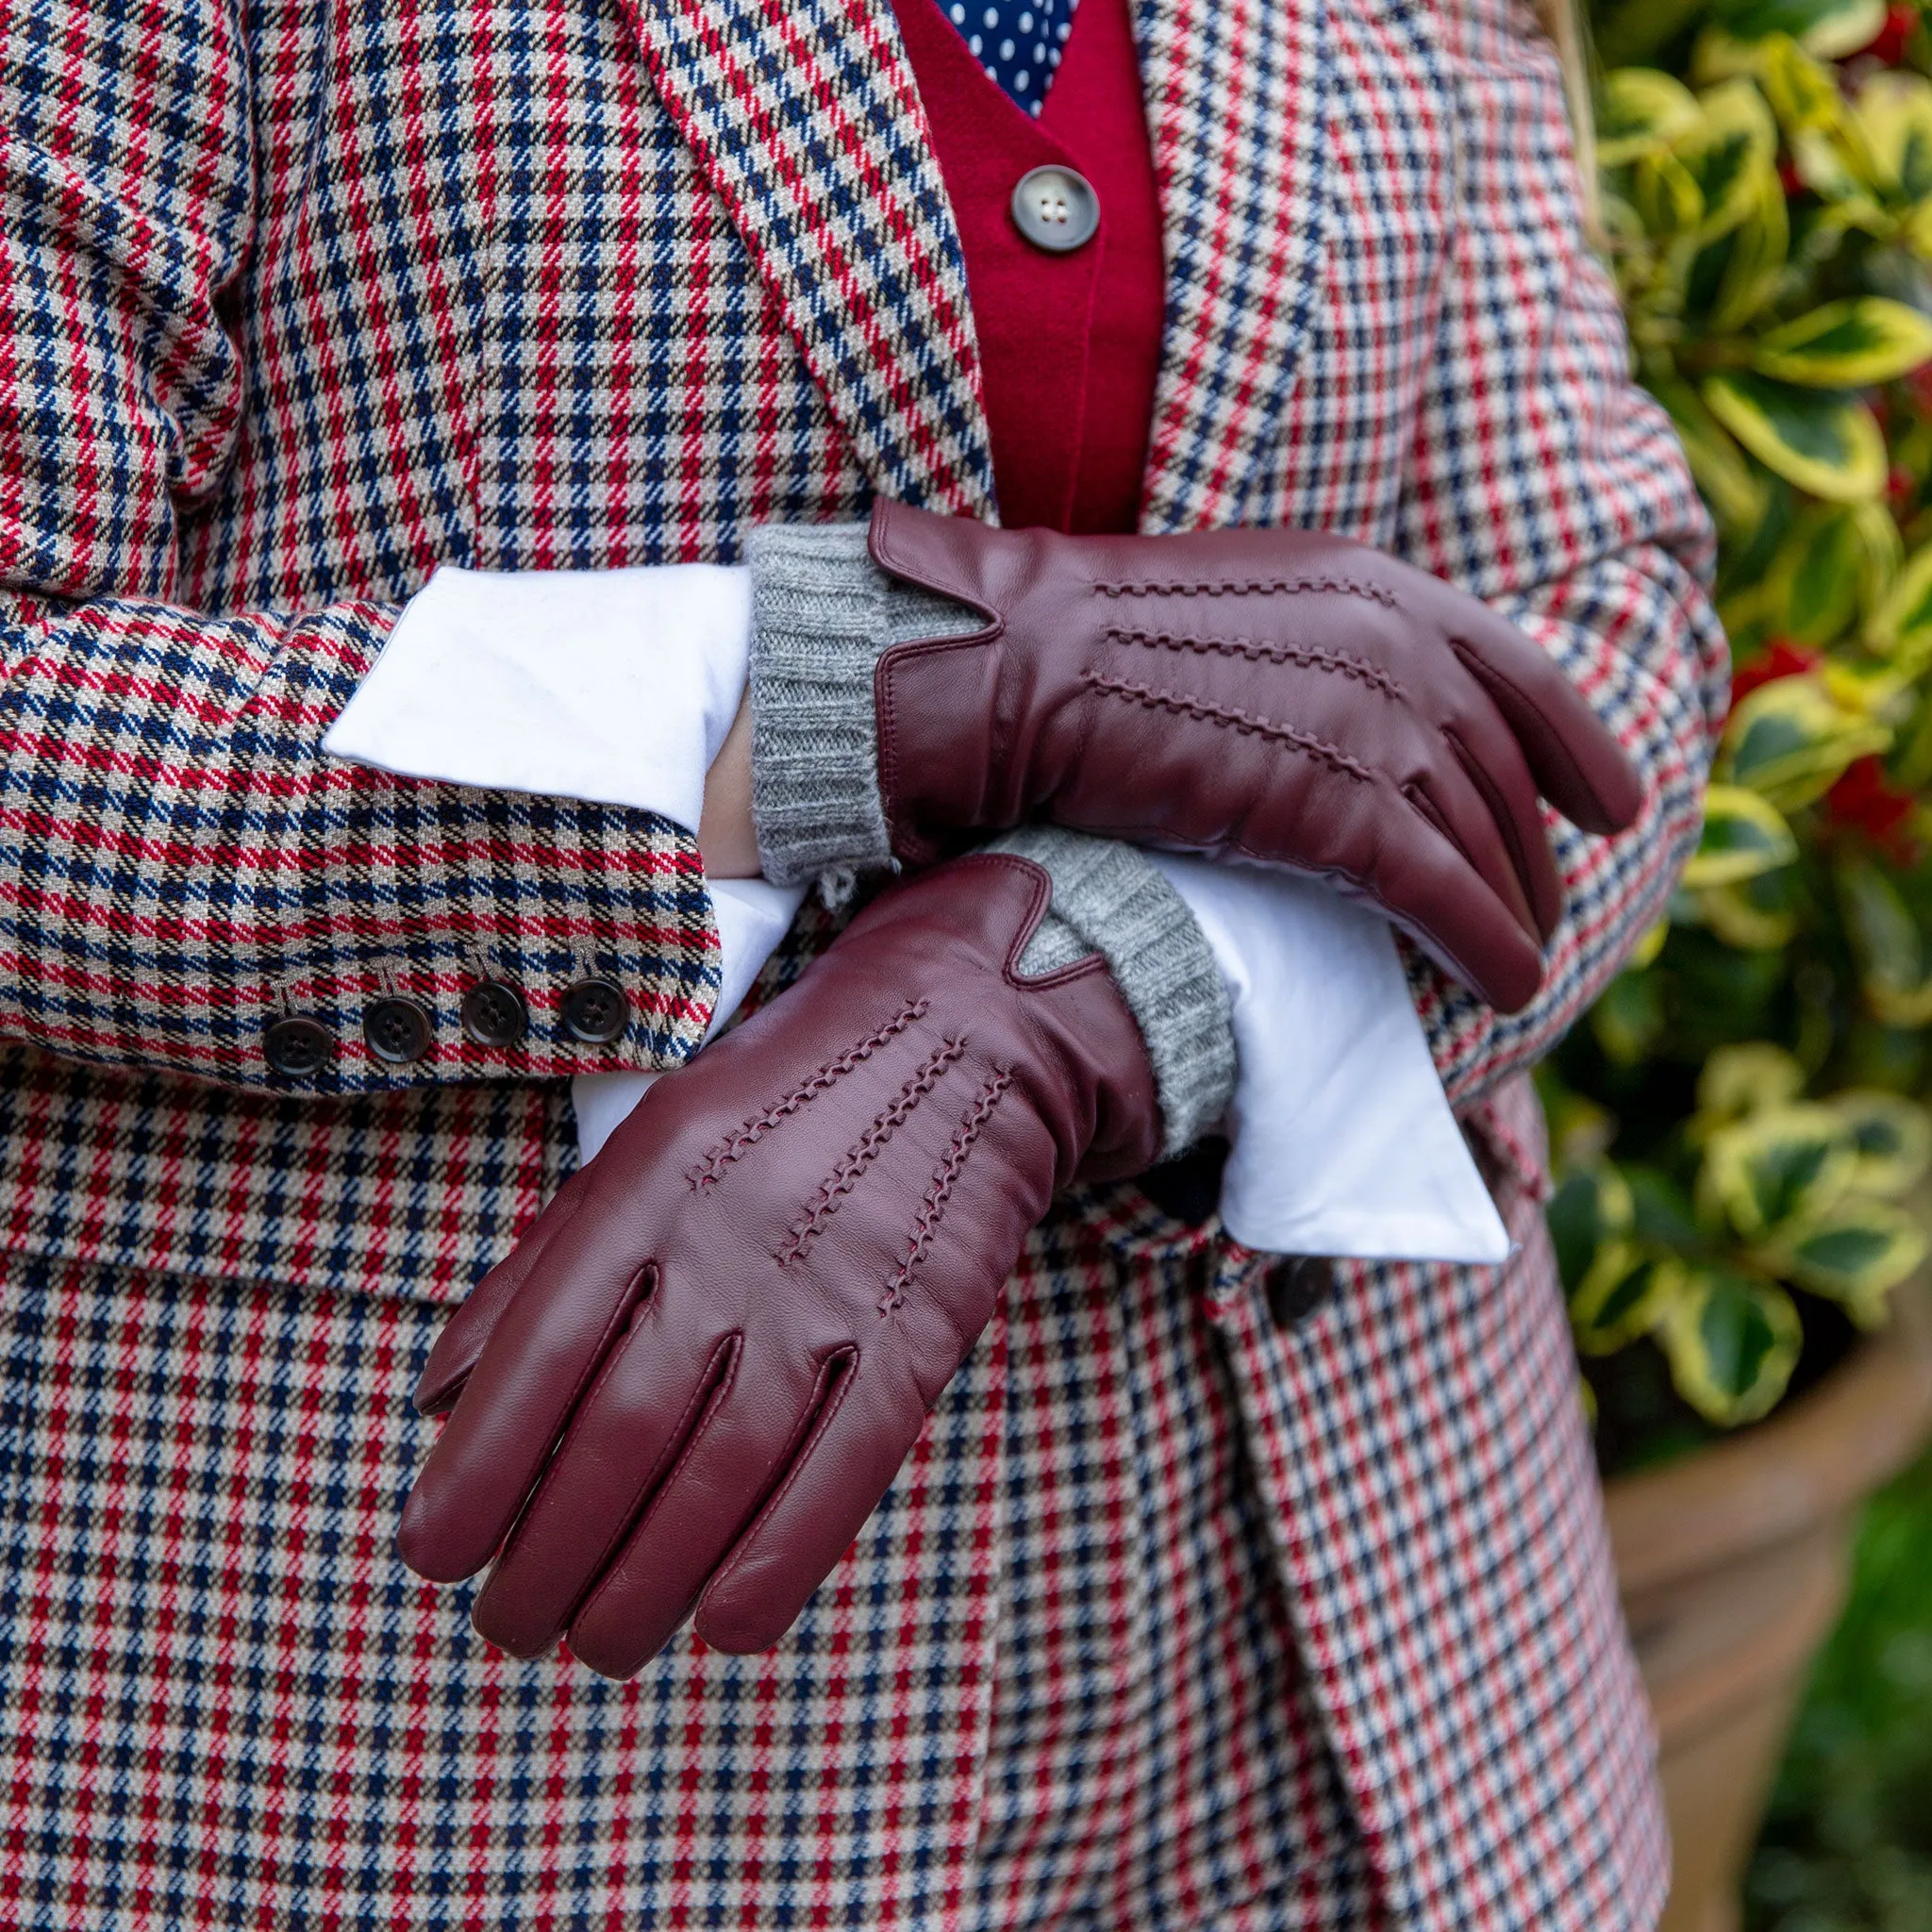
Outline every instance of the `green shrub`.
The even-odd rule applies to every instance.
[[[1868,0],[1625,0],[1598,11],[1601,230],[1625,301],[1638,376],[1671,412],[1721,534],[1719,604],[1733,643],[1737,677],[1699,850],[1662,923],[1542,1074],[1560,1180],[1549,1214],[1607,1463],[1638,1459],[1762,1416],[1857,1331],[1884,1322],[1888,1292],[1926,1256],[1919,1187],[1931,1163],[1932,812],[1932,44],[1917,9]]]

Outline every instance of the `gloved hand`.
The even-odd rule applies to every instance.
[[[1039,979],[1019,978],[1014,964],[1051,898],[1047,874],[1027,859],[994,853],[945,864],[874,902],[789,992],[659,1083],[447,1324],[414,1394],[421,1411],[454,1409],[408,1501],[398,1541],[409,1566],[434,1580],[460,1579],[502,1554],[474,1612],[480,1632],[520,1657],[541,1654],[566,1633],[581,1660],[613,1677],[641,1669],[696,1606],[698,1632],[716,1648],[747,1652],[775,1643],[861,1527],[916,1441],[927,1411],[969,1353],[1026,1237],[1058,1185],[1139,1172],[1157,1158],[1162,1133],[1154,1078],[1137,1025],[1097,955]]]
[[[890,576],[986,612],[990,624],[967,635],[902,642],[885,651],[874,675],[879,785],[895,856],[920,865],[974,834],[1039,818],[1139,843],[1292,865],[1370,901],[1500,1010],[1521,1008],[1541,983],[1541,949],[1561,916],[1561,890],[1539,813],[1538,791],[1580,828],[1604,834],[1628,826],[1641,804],[1641,782],[1612,738],[1553,662],[1514,626],[1472,596],[1393,558],[1321,531],[1245,529],[1145,537],[1008,531],[879,501],[870,527],[871,558]]]

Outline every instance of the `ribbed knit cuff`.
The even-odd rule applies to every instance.
[[[825,873],[874,871],[890,867],[893,856],[878,782],[874,674],[878,658],[894,643],[979,629],[985,620],[959,604],[900,585],[872,564],[865,524],[766,525],[752,529],[746,549],[752,575],[752,807],[764,876],[777,884],[798,884]]]
[[[1028,826],[1002,836],[991,846],[1040,863],[1053,880],[1053,906],[1023,955],[1020,967],[1029,974],[1045,974],[1096,951],[1105,958],[1143,1038],[1153,1068],[1164,1127],[1163,1159],[1182,1151],[1222,1120],[1233,1094],[1237,1065],[1228,996],[1210,947],[1193,915],[1162,874],[1137,848],[1048,825]]]

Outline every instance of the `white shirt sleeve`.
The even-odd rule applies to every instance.
[[[442,567],[408,605],[375,666],[322,741],[326,753],[411,776],[608,803],[655,811],[696,832],[708,770],[735,717],[748,678],[750,629],[749,574],[740,567],[682,565],[603,572],[494,574]],[[1310,881],[1271,872],[1153,854],[1202,925],[1229,991],[1239,1064],[1220,1209],[1230,1235],[1259,1251],[1496,1263],[1509,1241],[1442,1095],[1386,923]],[[794,915],[803,892],[757,880],[710,882],[724,960],[713,1034],[730,1017]],[[587,1160],[649,1088],[653,1074],[584,1075],[574,1083],[581,1157]]]
[[[749,676],[750,574],[741,566],[676,565],[581,573],[486,573],[443,566],[408,605],[377,660],[323,739],[325,752],[409,776],[631,807],[657,812],[694,832],[702,810],[705,777],[735,717]]]

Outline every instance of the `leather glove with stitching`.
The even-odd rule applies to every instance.
[[[972,1349],[1032,1226],[1059,1185],[1141,1172],[1161,1146],[1156,1083],[1137,1024],[1098,956],[1030,979],[1016,965],[1052,894],[1047,874],[1029,859],[991,853],[945,863],[869,906],[791,990],[657,1085],[594,1159],[567,1184],[440,1336],[415,1392],[424,1412],[453,1411],[408,1499],[398,1541],[407,1562],[425,1576],[451,1582],[496,1562],[474,1612],[483,1635],[517,1656],[537,1656],[564,1637],[593,1670],[622,1677],[641,1669],[691,1612],[706,1641],[737,1652],[774,1644],[860,1529],[916,1441],[928,1410]]]
[[[1533,998],[1563,896],[1538,805],[1539,793],[1584,831],[1614,833],[1635,821],[1642,787],[1615,741],[1553,661],[1516,627],[1472,595],[1391,557],[1323,531],[1252,528],[1155,536],[1068,536],[945,517],[880,500],[870,524],[870,556],[888,576],[985,614],[980,629],[893,644],[876,663],[877,777],[895,857],[921,865],[990,831],[1038,819],[1143,844],[1291,865],[1374,903],[1449,971],[1504,1011]]]

